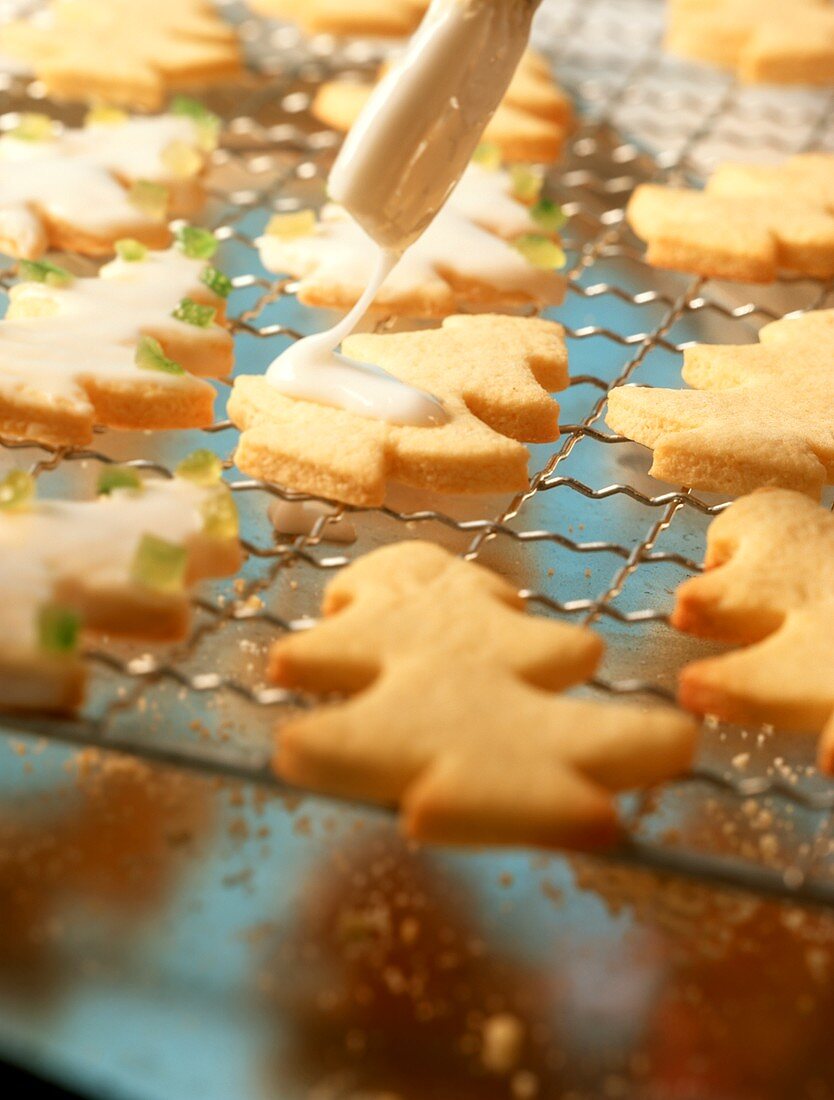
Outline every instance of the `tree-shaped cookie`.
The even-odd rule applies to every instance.
[[[91,440],[94,424],[137,430],[201,427],[212,422],[214,388],[196,374],[223,378],[232,368],[232,336],[217,321],[223,321],[228,280],[205,260],[217,244],[207,231],[185,228],[180,245],[164,252],[150,252],[134,240],[120,244],[121,257],[102,268],[96,278],[76,278],[44,260],[25,265],[25,273],[37,280],[12,287],[9,313],[0,323],[0,434],[60,445],[83,445]]]
[[[592,676],[603,651],[600,639],[588,630],[526,615],[517,592],[495,575],[425,542],[406,542],[371,553],[350,565],[328,587],[324,602],[325,619],[313,630],[278,641],[271,654],[270,673],[278,683],[321,694],[338,693],[353,697],[285,723],[278,731],[275,768],[289,782],[329,794],[401,806],[408,835],[430,841],[589,847],[610,841],[616,834],[615,793],[667,779],[689,766],[695,741],[695,723],[672,710],[605,704],[553,695]]]
[[[505,161],[546,163],[557,159],[573,122],[573,109],[570,99],[555,83],[546,60],[529,50],[524,56],[503,100],[484,132],[483,141],[495,144]],[[322,84],[314,99],[312,112],[326,125],[341,132],[351,128],[368,99],[373,86],[343,79]],[[389,66],[384,66],[379,75],[383,76]]]
[[[709,532],[705,574],[688,581],[678,590],[673,622],[679,629],[703,637],[744,645],[749,648],[690,664],[680,675],[680,698],[683,705],[700,714],[709,713],[731,721],[765,723],[818,733],[834,715],[834,515],[800,494],[770,488],[740,499],[712,523]],[[829,771],[834,767],[834,724],[822,752]]]
[[[148,109],[159,109],[168,90],[191,85],[205,85],[240,74],[242,65],[240,49],[234,31],[221,17],[211,0],[51,0],[46,10],[0,27],[0,50],[30,66],[52,96],[61,99],[95,100]]]
[[[93,109],[84,128],[62,128],[43,115],[24,115],[18,126],[0,138],[0,250],[15,256],[35,259],[51,248],[97,256],[112,254],[116,239],[130,237],[152,247],[164,247],[170,242],[169,215],[190,216],[201,206],[204,194],[200,178],[206,164],[206,154],[216,141],[219,121],[195,102],[179,98],[172,113],[151,118],[132,118],[113,108]]]
[[[834,13],[829,0],[793,0],[788,11],[781,0],[670,0],[666,46],[674,53],[737,70],[741,79],[750,82],[828,84],[834,81]]]
[[[560,211],[547,200],[528,206],[517,197],[518,179],[500,169],[473,164],[429,228],[407,251],[375,299],[375,308],[411,317],[443,317],[467,304],[488,307],[559,304],[564,296],[564,278],[556,272],[566,261],[556,241],[556,231],[561,224]],[[372,278],[378,252],[372,241],[338,204],[326,204],[318,221],[311,211],[274,217],[258,242],[261,259],[268,270],[297,278],[299,300],[311,305],[347,309],[357,301]],[[525,172],[521,188],[529,187],[531,200],[536,198],[539,180]]]
[[[729,494],[741,494],[766,485],[790,488],[818,497],[824,485],[834,478],[834,311],[819,311],[769,324],[760,331],[759,345],[695,346],[684,351],[683,379],[695,389],[677,390],[630,387],[615,389],[610,395],[606,422],[615,431],[655,450],[651,473],[666,481]]]
[[[419,488],[448,492],[519,491],[527,486],[528,451],[518,440],[544,442],[558,437],[558,405],[549,394],[568,385],[567,358],[561,325],[540,320],[505,316],[480,315],[448,317],[440,329],[388,335],[355,335],[344,343],[344,354],[361,362],[375,364],[406,383],[441,398],[448,418],[442,425],[403,426],[283,394],[260,375],[237,377],[228,407],[229,416],[243,432],[234,461],[244,472],[302,491],[358,505],[381,505],[389,478]]]
[[[236,572],[240,562],[236,509],[228,491],[220,480],[220,460],[206,452],[197,452],[182,464],[180,475],[172,480],[150,479],[144,482],[130,468],[105,468],[100,478],[98,500],[79,502],[35,499],[32,478],[15,470],[0,482],[0,709],[67,711],[81,703],[86,675],[77,647],[83,630],[143,639],[173,640],[184,635],[189,621],[188,585],[204,578]]]
[[[687,271],[710,277],[761,283],[774,281],[780,269],[819,279],[834,276],[834,154],[808,154],[792,157],[777,167],[726,165],[718,169],[702,191],[648,184],[637,187],[627,207],[627,218],[635,234],[648,243],[647,260],[656,267]]]
[[[352,0],[351,4],[342,0],[250,0],[253,10],[265,16],[297,23],[308,33],[322,33],[347,36],[405,37],[415,30],[429,6],[429,0]]]

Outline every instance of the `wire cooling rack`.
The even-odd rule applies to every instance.
[[[561,165],[549,174],[548,189],[568,212],[569,297],[554,315],[567,326],[573,382],[562,398],[562,436],[556,445],[533,447],[529,490],[513,498],[457,499],[395,490],[383,509],[340,509],[317,520],[309,534],[290,538],[276,533],[266,516],[271,498],[310,499],[238,475],[232,464],[237,433],[221,412],[228,386],[220,384],[220,418],[208,431],[136,435],[101,430],[91,448],[71,451],[0,439],[1,463],[28,466],[45,495],[87,493],[102,463],[125,462],[166,476],[194,446],[209,446],[222,456],[240,507],[246,563],[237,579],[204,586],[194,600],[194,627],[183,645],[150,649],[110,643],[87,651],[93,690],[78,721],[14,720],[14,731],[72,743],[105,745],[167,763],[278,786],[268,767],[272,729],[288,714],[312,701],[263,683],[264,654],[277,634],[311,626],[326,579],[357,555],[403,536],[434,538],[465,557],[493,566],[517,582],[533,611],[595,626],[609,645],[602,676],[588,687],[593,696],[673,699],[676,670],[709,647],[676,634],[667,622],[675,586],[700,569],[706,527],[727,501],[652,481],[645,452],[604,428],[608,391],[624,383],[679,385],[682,348],[691,341],[751,342],[764,322],[831,303],[832,287],[804,279],[755,289],[653,271],[624,223],[623,207],[638,182],[699,177],[728,155],[766,161],[806,148],[834,148],[833,98],[825,92],[741,90],[729,76],[672,60],[660,50],[661,6],[652,0],[546,0],[537,25],[536,44],[551,56],[559,78],[576,96],[582,119]],[[272,277],[260,266],[254,240],[272,212],[319,204],[338,136],[317,124],[308,107],[318,83],[337,72],[367,77],[380,52],[374,43],[339,44],[324,36],[304,41],[295,29],[254,19],[237,4],[225,5],[249,51],[251,75],[239,85],[202,96],[226,123],[209,178],[211,201],[203,219],[222,241],[220,263],[234,278],[230,310],[237,349],[237,373],[259,372],[286,343],[323,326],[327,316],[298,306],[292,281]],[[604,858],[791,899],[834,905],[831,830],[834,789],[813,771],[811,739],[706,724],[702,754],[692,775],[642,797],[623,800],[628,837]],[[13,122],[15,110],[45,110],[68,122],[78,122],[82,110],[54,106],[37,83],[7,76],[5,121]],[[357,537],[349,546],[333,544],[328,535],[347,517]],[[70,255],[62,261],[80,271],[94,270],[89,261]],[[0,275],[4,289],[14,277],[11,264]]]

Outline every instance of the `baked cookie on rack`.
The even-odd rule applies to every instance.
[[[565,281],[558,270],[566,263],[556,235],[563,222],[560,209],[547,200],[536,200],[542,182],[531,169],[520,168],[514,173],[499,168],[472,163],[450,199],[423,235],[410,247],[377,296],[373,309],[411,317],[443,317],[467,305],[488,308],[559,304],[564,296]],[[340,206],[328,203],[317,220],[312,211],[276,215],[257,242],[263,264],[269,271],[297,278],[297,297],[306,304],[344,310],[355,304],[370,281],[377,257],[376,245]]]
[[[618,833],[615,793],[672,778],[690,765],[696,738],[695,722],[669,708],[609,705],[554,694],[589,679],[597,669],[604,644],[592,631],[524,614],[524,602],[509,584],[483,567],[459,560],[433,544],[411,541],[380,549],[353,562],[328,585],[323,604],[325,619],[314,629],[282,639],[272,649],[269,671],[276,683],[310,692],[351,696],[348,701],[323,706],[280,727],[274,760],[277,773],[291,783],[327,794],[399,806],[407,835],[423,841],[589,848],[612,842]]]
[[[504,99],[485,130],[483,140],[496,146],[505,162],[549,163],[558,159],[574,122],[573,108],[570,98],[554,83],[547,60],[529,50],[523,58]],[[342,79],[323,84],[316,95],[312,108],[313,114],[328,127],[344,133],[351,128],[371,94],[372,86]],[[385,65],[380,74],[380,79],[390,66]]]
[[[249,0],[249,5],[256,13],[269,17],[297,23],[307,33],[327,33],[341,36],[406,37],[416,29],[429,6],[429,0],[353,0],[350,4],[343,0]]]
[[[777,166],[722,165],[710,178],[704,191],[650,184],[638,186],[627,207],[627,220],[638,237],[647,243],[647,262],[657,267],[690,272],[704,276],[758,283],[774,282],[780,270],[810,277],[828,278],[834,275],[834,154],[817,153],[794,156]]]
[[[215,392],[200,376],[225,377],[232,369],[232,339],[223,324],[229,281],[207,262],[217,244],[212,233],[184,226],[177,247],[153,253],[137,241],[119,242],[119,257],[103,267],[96,278],[77,278],[48,261],[24,261],[20,267],[27,281],[12,287],[9,311],[0,324],[0,435],[57,445],[83,445],[91,441],[94,425],[140,430],[201,427],[211,424]]]
[[[176,640],[184,635],[190,618],[187,587],[200,579],[236,572],[241,560],[235,504],[220,478],[220,461],[208,452],[198,452],[183,463],[180,475],[171,480],[143,479],[131,468],[105,467],[101,474],[97,501],[36,500],[34,479],[22,471],[11,471],[0,482],[0,709],[63,712],[74,710],[82,701],[86,674],[79,652],[80,633],[88,631],[147,640]]]
[[[614,389],[609,395],[606,421],[613,430],[655,451],[651,474],[663,480],[696,488],[736,495],[764,486],[787,487],[818,498],[824,486],[834,481],[834,309],[776,321],[761,328],[758,345],[697,345],[684,350],[683,378],[693,390],[673,390],[629,386]]]
[[[559,406],[550,394],[568,385],[567,355],[561,325],[546,321],[503,315],[450,316],[439,329],[383,335],[353,335],[342,346],[347,357],[380,367],[399,380],[440,398],[448,420],[429,426],[399,425],[351,411],[285,395],[263,376],[238,376],[228,403],[228,414],[242,432],[234,460],[245,473],[303,492],[360,506],[381,506],[390,479],[422,489],[453,493],[520,491],[527,487],[529,452],[522,442],[546,442],[557,438]]]
[[[151,110],[160,109],[168,92],[188,86],[203,86],[241,74],[242,56],[235,32],[220,16],[212,0],[52,0],[44,9],[0,28],[0,51],[29,66],[53,98],[106,102]]]
[[[17,126],[0,137],[0,250],[17,257],[35,259],[50,249],[73,251],[92,256],[113,254],[115,240],[129,236],[151,247],[165,247],[172,237],[166,220],[171,216],[188,217],[200,210],[205,197],[202,182],[207,154],[216,144],[219,120],[195,102],[181,97],[174,102],[171,113],[153,117],[131,117],[112,107],[91,110],[84,128],[63,128],[44,115],[22,115]]]
[[[742,81],[787,84],[834,84],[834,10],[829,0],[793,0],[788,12],[781,0],[669,0],[666,46],[673,53],[735,70]]]
[[[821,761],[828,772],[834,768],[834,515],[799,493],[769,488],[740,499],[713,521],[709,531],[705,573],[678,588],[672,623],[686,633],[748,647],[735,652],[695,662],[684,669],[680,678],[680,699],[683,705],[699,714],[711,714],[732,722],[770,724],[800,731],[819,732],[830,722],[829,730],[821,745]]]

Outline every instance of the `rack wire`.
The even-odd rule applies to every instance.
[[[194,623],[187,641],[174,647],[98,646],[87,651],[93,691],[79,720],[14,719],[14,731],[80,745],[93,744],[282,789],[268,767],[272,726],[312,700],[263,683],[265,647],[281,632],[305,629],[314,621],[323,582],[359,554],[398,537],[430,537],[515,579],[533,611],[595,626],[609,643],[603,675],[588,687],[592,695],[674,699],[675,670],[705,647],[675,634],[668,621],[674,586],[700,569],[706,526],[728,501],[652,481],[642,449],[606,430],[603,411],[611,388],[629,383],[679,385],[681,351],[691,341],[750,342],[765,321],[831,304],[832,286],[808,280],[786,280],[771,288],[751,288],[653,271],[624,222],[624,206],[634,186],[646,180],[697,179],[727,155],[772,159],[803,148],[834,148],[831,94],[740,89],[729,76],[671,60],[659,48],[661,6],[653,0],[545,0],[536,39],[581,107],[581,121],[563,162],[549,173],[547,187],[567,211],[568,299],[554,315],[565,324],[571,352],[572,385],[563,396],[563,434],[556,445],[532,448],[530,488],[513,498],[456,499],[396,491],[381,509],[335,508],[302,537],[281,537],[266,518],[269,499],[310,500],[304,495],[236,475],[233,465],[236,430],[222,417],[207,431],[144,436],[100,430],[90,448],[73,450],[0,439],[0,461],[28,465],[46,493],[84,493],[99,465],[120,461],[166,476],[194,446],[210,446],[223,456],[229,483],[240,504],[246,564],[237,580],[205,585],[194,599]],[[322,127],[310,114],[311,97],[323,78],[350,70],[367,78],[380,54],[375,43],[341,45],[323,36],[306,41],[292,28],[264,23],[233,3],[226,6],[250,52],[251,77],[241,86],[203,96],[226,122],[209,178],[211,200],[204,220],[222,241],[221,263],[234,277],[230,308],[240,374],[260,371],[285,343],[321,326],[322,315],[298,306],[292,281],[268,276],[259,263],[254,239],[272,211],[318,204],[338,136]],[[742,730],[706,724],[702,756],[691,776],[625,804],[628,826],[622,845],[605,859],[800,901],[834,905],[831,827],[834,789],[814,773],[811,741],[764,730]],[[66,122],[78,122],[79,109],[53,107],[37,83],[6,77],[9,111],[47,109]],[[329,542],[329,532],[345,517],[356,527],[356,542],[343,548]],[[93,270],[88,260],[68,256],[76,270]],[[11,266],[0,274],[4,289],[14,277]]]

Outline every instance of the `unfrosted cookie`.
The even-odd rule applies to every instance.
[[[131,117],[111,108],[91,112],[87,125],[79,129],[63,129],[43,115],[23,115],[18,126],[0,138],[0,250],[17,257],[36,258],[51,248],[96,256],[112,254],[115,240],[130,236],[151,247],[164,247],[171,241],[167,217],[192,215],[201,207],[205,194],[200,180],[218,120],[191,101],[181,99],[179,112],[149,118]]]
[[[223,325],[227,280],[204,260],[184,252],[207,251],[215,241],[203,230],[185,230],[184,243],[165,252],[149,252],[136,242],[123,242],[122,252],[135,258],[118,258],[102,268],[97,278],[76,278],[43,260],[27,264],[25,273],[39,280],[13,286],[9,311],[0,324],[0,434],[58,445],[82,445],[91,441],[94,424],[137,430],[201,427],[211,423],[215,389],[198,375],[225,377],[232,369],[232,339]]]
[[[381,505],[389,480],[443,492],[490,492],[523,490],[527,485],[528,450],[519,440],[542,443],[557,438],[559,406],[549,393],[568,384],[567,357],[562,327],[552,322],[507,316],[478,315],[449,317],[440,329],[388,335],[354,335],[344,343],[344,354],[362,362],[376,364],[400,380],[441,398],[449,420],[435,426],[400,426],[352,412],[284,395],[262,376],[237,377],[227,412],[242,433],[234,461],[243,472],[301,491],[357,505]]]
[[[792,157],[777,167],[726,165],[718,169],[702,191],[656,185],[638,186],[627,207],[627,218],[635,234],[648,243],[647,261],[657,267],[693,272],[704,276],[760,283],[773,282],[780,269],[819,279],[834,276],[834,154],[806,154]]]
[[[799,493],[769,489],[741,498],[713,522],[709,531],[705,574],[687,582],[678,590],[673,622],[679,629],[696,635],[749,647],[739,651],[699,661],[684,668],[680,678],[680,699],[684,706],[700,714],[709,713],[734,722],[766,723],[802,731],[819,732],[834,715],[834,516]],[[823,742],[822,755],[827,770],[834,768],[834,736]]]
[[[613,706],[553,695],[592,676],[601,659],[602,641],[591,631],[524,614],[524,604],[514,588],[482,567],[461,561],[431,543],[407,542],[381,549],[354,562],[327,587],[323,608],[326,618],[312,630],[282,639],[272,649],[269,674],[280,684],[323,695],[337,693],[353,697],[285,723],[278,731],[275,767],[282,779],[330,795],[400,806],[407,834],[420,840],[455,843],[592,847],[612,841],[618,832],[614,793],[670,778],[690,765],[696,734],[694,723],[680,714],[660,708]]]
[[[834,310],[815,312],[769,324],[759,332],[759,345],[696,346],[685,349],[683,379],[695,389],[683,390],[625,387],[610,392],[606,421],[613,430],[655,450],[651,473],[665,481],[730,494],[742,494],[762,486],[780,486],[818,497],[824,485],[834,481]]]
[[[33,499],[34,482],[20,470],[0,479],[0,708],[8,710],[70,711],[81,703],[86,676],[78,646],[82,630],[153,640],[173,640],[184,635],[189,619],[188,586],[202,578],[235,572],[240,563],[236,510],[230,494],[220,481],[220,461],[200,451],[184,464],[184,476],[143,481],[133,469],[106,467],[101,474],[99,499],[83,502]]]
[[[558,159],[573,122],[573,110],[570,98],[554,83],[547,61],[529,50],[524,56],[503,101],[485,130],[483,140],[496,145],[505,161],[548,163]],[[370,95],[373,86],[344,80],[337,80],[322,84],[314,100],[312,110],[315,116],[330,128],[345,132],[351,128]],[[386,65],[379,77],[388,69]]]
[[[238,75],[242,68],[241,52],[233,29],[223,21],[211,0],[54,0],[44,9],[0,28],[0,50],[30,67],[52,95],[60,99],[98,100],[147,109],[159,109],[168,90],[212,83]]]
[[[666,46],[672,52],[735,70],[743,81],[756,82],[824,84],[834,83],[834,11],[829,0],[793,0],[788,7],[780,0],[670,0]]]
[[[406,252],[375,300],[375,309],[410,317],[443,317],[466,305],[493,307],[558,304],[564,296],[564,279],[555,269],[564,264],[564,256],[549,231],[536,218],[542,205],[546,216],[552,213],[552,204],[526,205],[515,197],[513,177],[508,172],[472,164],[431,226]],[[346,310],[357,301],[371,279],[378,253],[371,239],[338,205],[328,203],[317,222],[311,212],[299,215],[277,215],[257,242],[263,265],[273,272],[298,278],[298,298],[307,304]]]
[[[297,23],[308,33],[326,33],[343,36],[405,37],[415,30],[429,6],[429,0],[309,0],[248,0],[254,11],[265,16]]]

